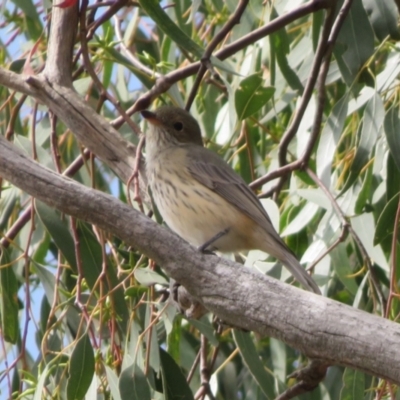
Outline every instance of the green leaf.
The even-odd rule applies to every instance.
[[[304,207],[300,209],[299,213],[295,217],[285,228],[281,235],[282,237],[290,235],[297,233],[307,226],[311,221],[319,210],[319,206],[314,203],[308,202],[310,203],[306,203]]]
[[[75,273],[77,271],[74,243],[72,236],[64,220],[61,220],[61,213],[49,207],[41,201],[37,200],[35,202],[35,208],[39,218],[52,238],[56,246],[61,252]]]
[[[77,225],[77,231],[79,239],[81,259],[84,276],[90,288],[95,289],[97,281],[102,272],[102,265],[103,261],[102,256],[102,251],[101,247],[89,225],[81,221]],[[129,320],[129,313],[125,299],[123,286],[118,288],[111,293],[112,301],[113,311],[118,317],[118,323],[120,324],[122,333],[126,331],[126,325]],[[103,291],[108,292],[120,283],[118,279],[114,268],[106,268],[107,279],[104,279],[103,284]]]
[[[378,93],[375,93],[374,96],[369,99],[366,105],[363,115],[362,127],[356,154],[351,169],[354,172],[358,174],[368,161],[368,159],[371,155],[371,151],[375,145],[380,133],[381,128],[385,117],[385,112],[382,100]]]
[[[78,341],[73,351],[70,359],[68,368],[69,376],[67,383],[67,400],[79,400],[83,399],[92,381],[95,369],[95,364],[93,348],[87,333],[85,333]]]
[[[16,345],[19,335],[19,324],[18,313],[19,309],[18,300],[18,283],[14,271],[10,262],[9,249],[2,249],[0,274],[0,306],[1,328],[1,333],[5,341]]]
[[[276,88],[270,87],[263,87],[263,80],[260,74],[256,73],[242,80],[238,88],[235,92],[235,104],[236,112],[240,121],[245,119],[256,113],[258,111],[272,98]]]
[[[171,19],[162,8],[158,0],[139,0],[140,5],[163,32],[167,35],[179,46],[190,53],[191,53],[200,59],[204,55],[204,50],[180,29]]]
[[[396,214],[399,203],[399,199],[400,193],[398,193],[390,199],[385,206],[378,219],[375,232],[374,239],[374,245],[380,244],[386,237],[393,234],[394,222],[394,218]]]
[[[111,394],[113,400],[122,400],[119,389],[118,384],[118,377],[114,370],[109,367],[108,365],[104,365],[110,390]]]
[[[275,384],[273,376],[267,372],[264,365],[259,356],[250,334],[245,332],[234,329],[233,332],[233,337],[244,362],[248,368],[251,374],[258,384],[265,396],[269,399],[275,398],[274,388]]]
[[[371,201],[373,192],[371,189],[372,189],[373,172],[373,166],[371,165],[367,170],[364,178],[361,190],[356,201],[355,208],[355,213],[357,214],[361,214],[364,210],[364,209],[368,204]]]
[[[316,159],[317,165],[317,174],[326,186],[330,189],[331,171],[333,158],[336,151],[336,147],[342,132],[344,125],[348,107],[348,92],[334,105],[322,131],[318,146]]]
[[[365,373],[350,368],[346,368],[343,375],[342,380],[343,380],[343,384],[340,395],[340,400],[346,400],[363,399],[365,390]]]
[[[4,231],[7,227],[8,221],[11,215],[14,211],[14,208],[17,202],[18,196],[18,191],[15,187],[11,187],[6,190],[3,190],[0,199],[0,231]]]
[[[380,41],[383,41],[389,34],[393,40],[400,40],[400,33],[398,29],[397,23],[399,15],[398,10],[394,1],[392,0],[384,0],[380,1],[372,0],[363,0],[363,4],[375,33],[375,34]]]
[[[291,88],[302,93],[304,89],[302,84],[299,78],[289,64],[287,56],[290,52],[290,41],[287,33],[285,27],[275,32],[270,35],[270,44],[274,51],[274,55],[278,64],[280,70],[282,74]],[[270,15],[275,19],[278,15],[274,9]]]
[[[164,350],[160,347],[160,357],[162,369],[162,375],[163,385],[165,400],[193,400],[194,398],[193,394],[180,368],[176,363],[172,357]]]
[[[143,285],[148,286],[155,284],[159,284],[168,286],[168,281],[162,276],[148,267],[144,267],[146,268],[138,268],[134,271],[134,275],[137,280]]]
[[[130,366],[121,372],[119,383],[119,388],[121,399],[126,400],[151,400],[151,396],[150,387],[148,382],[143,372],[135,362]]]
[[[358,135],[356,153],[352,164],[350,168],[350,173],[341,193],[342,194],[349,189],[358,178],[361,171],[369,161],[371,158],[371,154],[378,139],[385,115],[383,103],[379,95],[376,92],[367,103],[364,111],[363,118],[362,128],[358,130]]]
[[[191,325],[192,325],[202,333],[209,341],[213,346],[218,346],[219,342],[214,333],[214,331],[215,331],[208,318],[208,315],[204,315],[201,319],[197,320],[191,319],[189,321]]]
[[[399,108],[397,104],[391,108],[387,113],[385,117],[384,124],[384,128],[387,140],[391,154],[396,165],[400,171],[400,127]]]
[[[158,0],[138,0],[141,6],[160,29],[176,43],[180,47],[185,51],[194,54],[198,59],[202,59],[205,50],[195,42],[183,31],[175,24],[162,8]],[[212,56],[210,60],[215,66],[231,73],[238,74],[225,63],[215,57]]]
[[[48,374],[51,367],[51,363],[48,363],[40,374],[39,376],[38,374],[39,379],[36,386],[34,395],[33,400],[42,400],[44,391],[45,389],[45,384],[47,377]]]
[[[145,337],[145,339],[147,352],[150,352],[148,359],[148,362],[152,369],[154,370],[155,374],[159,374],[161,368],[160,365],[160,358],[158,349],[160,345],[158,341],[157,326],[154,326],[151,330],[150,339],[148,333]],[[152,306],[148,303],[146,306],[145,327],[149,326],[151,322],[151,318],[153,310]]]
[[[354,0],[340,31],[334,49],[334,54],[337,61],[343,77],[347,85],[351,86],[364,63],[367,61],[374,51],[374,34],[361,0]],[[337,9],[338,11],[341,5],[338,3]]]
[[[398,191],[400,187],[400,171],[396,166],[395,162],[392,156],[389,151],[389,153],[387,156],[386,171],[387,175],[386,188],[386,199],[390,199],[397,194]]]
[[[333,249],[330,254],[332,260],[332,264],[337,275],[339,279],[343,284],[348,291],[354,296],[356,295],[358,290],[358,286],[353,276],[354,272],[350,267],[349,258],[346,251],[346,247],[344,243],[341,243]]]
[[[12,0],[13,3],[23,11],[24,15],[32,19],[36,19],[39,20],[39,16],[37,12],[36,7],[33,1],[31,0]]]

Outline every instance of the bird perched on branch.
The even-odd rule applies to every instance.
[[[146,168],[150,187],[157,207],[164,220],[170,228],[187,241],[203,250],[226,252],[236,252],[244,250],[259,249],[271,255],[281,261],[303,287],[316,293],[320,293],[319,288],[275,230],[268,215],[258,198],[239,175],[219,156],[203,146],[201,131],[198,122],[186,111],[177,107],[165,106],[154,111],[142,111],[142,116],[146,119],[150,126],[146,134]]]

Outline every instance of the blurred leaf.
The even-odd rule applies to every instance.
[[[400,189],[400,169],[397,168],[394,160],[390,152],[387,155],[387,160],[386,171],[387,175],[386,188],[386,199],[388,200],[390,199],[397,194]]]
[[[161,30],[167,35],[180,47],[184,50],[196,56],[200,61],[204,54],[204,49],[195,42],[172,21],[162,8],[158,0],[138,0],[141,6]],[[235,74],[237,73],[229,67],[227,63],[221,61],[215,57],[211,56],[210,60],[213,65],[226,71]]]
[[[12,267],[9,251],[8,249],[2,249],[0,261],[1,266],[0,271],[0,306],[1,328],[1,334],[5,341],[14,344],[16,344],[19,337],[19,323],[18,314],[19,310],[18,297],[18,283]]]
[[[256,73],[242,80],[238,88],[235,92],[235,104],[236,112],[240,121],[245,119],[256,113],[258,111],[272,98],[275,91],[274,87],[263,87],[263,80],[260,74]]]
[[[32,19],[39,19],[39,16],[37,12],[36,7],[33,2],[34,1],[28,0],[12,0],[13,3],[22,10],[24,14],[28,17]]]
[[[361,171],[369,161],[371,158],[371,154],[378,138],[384,119],[384,107],[381,98],[376,92],[375,95],[368,101],[363,114],[362,128],[358,132],[358,142],[354,159],[350,169],[350,174],[341,192],[341,194],[348,190],[359,177]]]
[[[119,381],[119,389],[122,400],[151,400],[150,386],[143,372],[135,362],[134,364],[122,371]]]
[[[336,146],[342,133],[347,113],[348,103],[348,94],[346,94],[334,105],[326,123],[322,131],[318,146],[316,159],[317,163],[317,173],[320,178],[326,187],[330,188],[332,162],[334,154],[336,150]]]
[[[314,203],[307,203],[299,212],[296,216],[285,228],[281,235],[283,237],[297,233],[307,226],[314,217],[320,208]]]
[[[208,318],[208,315],[204,315],[200,320],[196,320],[192,319],[189,320],[190,324],[197,328],[209,341],[211,345],[216,346],[218,346],[219,342],[214,333],[215,331]]]
[[[135,269],[134,274],[135,277],[142,285],[149,286],[156,284],[160,284],[163,285],[168,286],[168,281],[162,276],[148,267],[144,267],[146,268],[139,268]]]
[[[375,232],[374,239],[374,245],[378,245],[389,235],[393,235],[394,222],[397,211],[399,204],[399,199],[400,193],[398,193],[390,199],[384,208],[378,219]]]
[[[106,371],[107,379],[109,386],[111,394],[113,400],[122,400],[119,389],[118,377],[116,373],[107,365],[104,365],[105,371]]]
[[[342,389],[340,395],[340,400],[346,400],[363,399],[365,391],[365,373],[350,368],[346,368],[343,375],[343,384]]]
[[[291,88],[298,91],[302,93],[304,88],[299,78],[290,66],[287,59],[287,55],[290,51],[289,39],[287,33],[285,29],[281,29],[276,32],[270,35],[270,41],[271,45],[274,49],[274,53],[279,67],[282,74]]]
[[[29,35],[31,40],[35,41],[39,39],[43,29],[41,21],[38,14],[36,6],[32,0],[12,0],[13,3],[23,11],[23,16],[25,20],[26,28],[27,32]]]
[[[397,24],[398,19],[399,15],[398,10],[394,1],[392,0],[384,0],[380,1],[370,0],[363,0],[363,4],[371,22],[372,27],[373,27],[375,34],[380,41],[383,41],[386,37],[390,35],[392,39],[400,40],[400,33]]]
[[[14,211],[18,197],[17,188],[11,187],[2,191],[2,195],[0,198],[0,232],[6,229],[8,221],[11,215]]]
[[[158,376],[161,367],[160,364],[160,358],[159,349],[160,345],[158,341],[157,329],[157,325],[154,325],[152,329],[149,331],[150,335],[150,339],[148,333],[145,337],[147,352],[151,351],[148,357],[148,362],[151,367]],[[148,304],[146,308],[145,327],[150,326],[152,314],[154,311],[152,307]]]
[[[334,54],[343,77],[348,86],[352,85],[358,73],[363,65],[374,52],[374,34],[361,0],[354,0],[347,16],[339,33],[334,49]],[[337,6],[337,11],[340,8],[342,1]]]
[[[69,376],[67,383],[67,396],[68,400],[79,400],[83,399],[92,381],[95,370],[95,364],[93,348],[87,333],[85,333],[78,341],[71,355],[68,368]]]
[[[33,400],[42,400],[42,396],[45,389],[45,384],[50,367],[51,369],[51,365],[49,362],[41,372],[39,376],[39,379],[36,386],[34,395]]]
[[[373,169],[371,165],[367,170],[362,184],[362,188],[358,196],[355,206],[355,210],[356,214],[359,214],[363,212],[365,208],[370,202],[372,198],[373,193],[371,189],[372,187],[373,173]]]
[[[399,136],[400,129],[400,125],[399,110],[397,105],[389,110],[385,116],[384,125],[385,132],[390,151],[394,161],[398,169],[400,170],[400,134]]]
[[[341,243],[333,249],[330,253],[332,259],[332,263],[335,271],[338,277],[348,291],[354,296],[356,295],[358,290],[358,286],[353,276],[356,271],[352,270],[349,263],[349,258],[346,251],[346,247],[344,243]]]
[[[64,221],[61,220],[61,213],[49,207],[41,201],[37,200],[35,202],[35,209],[41,221],[52,238],[54,242],[74,271],[77,272],[77,268],[76,264],[74,242],[69,230]]]
[[[164,350],[160,347],[160,357],[162,368],[161,372],[162,374],[163,385],[163,389],[165,400],[193,400],[194,398],[192,391],[187,383],[186,379],[181,370],[172,357]]]
[[[251,374],[258,384],[265,396],[269,399],[275,398],[275,393],[274,389],[275,383],[271,374],[266,371],[265,367],[261,361],[253,342],[250,333],[246,333],[235,329],[233,332],[233,337],[243,359]]]

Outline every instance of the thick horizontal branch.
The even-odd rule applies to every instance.
[[[75,217],[82,219],[114,234],[136,249],[152,258],[164,268],[168,274],[182,284],[208,309],[230,324],[280,339],[311,358],[323,360],[328,363],[349,366],[400,384],[400,325],[331,300],[296,288],[250,270],[238,264],[216,256],[202,254],[171,232],[109,195],[86,187],[41,166],[27,157],[0,135],[0,175],[16,186],[49,205]]]

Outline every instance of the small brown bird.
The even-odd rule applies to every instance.
[[[197,121],[186,111],[177,107],[164,106],[154,112],[142,110],[142,115],[150,124],[146,137],[146,165],[149,184],[158,210],[169,227],[187,241],[203,250],[227,252],[236,252],[244,250],[259,249],[280,260],[306,289],[320,294],[319,288],[275,230],[268,215],[257,197],[238,174],[222,159],[218,155],[203,147],[201,131]]]

